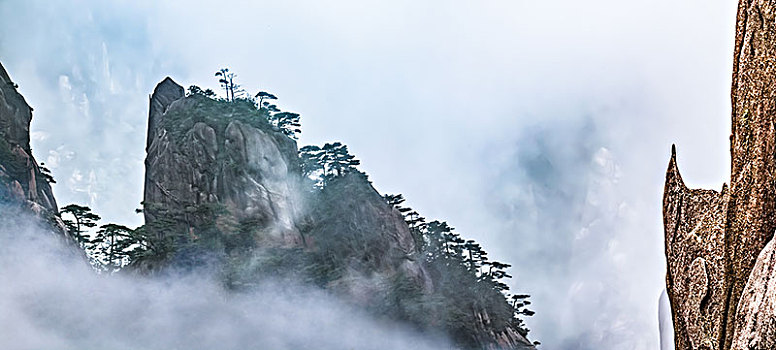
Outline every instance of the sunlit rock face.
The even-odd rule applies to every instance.
[[[775,266],[772,244],[766,247],[776,228],[776,97],[776,0],[739,1],[733,71],[732,100],[731,168],[730,187],[723,186],[722,192],[686,189],[680,177],[674,153],[669,166],[663,200],[667,264],[667,289],[673,307],[676,349],[772,349],[776,341],[776,329],[771,321],[776,315],[771,305],[773,291],[769,278]]]
[[[0,201],[15,203],[27,209],[45,221],[52,222],[58,231],[63,232],[61,224],[57,219],[55,215],[58,209],[51,187],[42,174],[41,169],[32,154],[30,146],[30,134],[29,129],[32,116],[32,109],[18,92],[15,84],[0,64]]]
[[[175,212],[185,216],[185,227],[194,235],[198,226],[213,217],[198,217],[197,209],[204,205],[218,205],[224,225],[250,222],[257,241],[283,245],[301,244],[301,237],[293,222],[302,207],[298,197],[300,176],[296,145],[294,141],[265,125],[261,127],[245,124],[233,116],[241,111],[225,109],[204,110],[202,96],[185,97],[183,88],[168,77],[156,87],[150,103],[144,202],[146,224],[152,225],[162,212]],[[207,113],[206,118],[197,118],[203,113]]]

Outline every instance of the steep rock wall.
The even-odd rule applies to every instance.
[[[33,156],[30,146],[30,133],[29,129],[32,116],[32,109],[18,92],[15,85],[4,68],[0,64],[0,200],[11,202],[29,210],[42,220],[54,224],[56,232],[64,233],[63,226],[56,216],[58,208],[49,183],[45,179],[37,162]]]
[[[663,202],[667,261],[667,288],[672,306],[676,349],[771,349],[776,337],[772,327],[757,320],[776,317],[768,304],[768,277],[774,263],[768,250],[762,251],[772,237],[776,224],[776,128],[776,26],[774,15],[776,0],[740,0],[738,10],[732,91],[731,176],[729,188],[724,185],[721,192],[687,189],[682,182],[673,153],[668,169]]]

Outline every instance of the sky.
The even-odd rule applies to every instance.
[[[427,218],[447,221],[467,238],[477,239],[496,260],[511,263],[512,290],[531,294],[536,315],[527,321],[532,337],[549,349],[656,349],[658,345],[658,299],[664,287],[665,263],[663,254],[661,200],[664,175],[673,142],[677,145],[680,169],[688,186],[719,189],[729,177],[730,87],[736,3],[732,1],[668,0],[644,1],[405,0],[283,1],[114,1],[80,0],[64,3],[36,0],[0,0],[0,60],[34,110],[32,145],[34,156],[52,170],[57,182],[53,190],[60,205],[75,203],[89,205],[107,221],[136,227],[143,219],[134,213],[142,198],[148,96],[166,75],[181,84],[217,88],[214,71],[228,66],[249,93],[267,89],[279,97],[278,106],[302,114],[300,145],[342,141],[362,162],[361,166],[381,193],[403,193],[411,206]]]

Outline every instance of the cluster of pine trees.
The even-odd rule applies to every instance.
[[[505,271],[512,265],[488,259],[488,254],[475,240],[465,239],[459,234],[446,222],[436,220],[429,222],[416,211],[411,208],[403,206],[405,199],[402,194],[384,195],[386,202],[401,213],[409,227],[415,241],[416,246],[426,265],[432,272],[438,275],[444,274],[458,276],[454,279],[440,279],[445,283],[451,283],[440,289],[456,290],[461,284],[470,286],[470,290],[477,290],[483,296],[496,297],[495,310],[504,309],[500,299],[504,298],[510,307],[509,315],[505,317],[508,321],[509,325],[519,330],[523,335],[527,335],[528,331],[520,317],[534,315],[534,311],[527,308],[531,303],[527,294],[509,294],[509,286],[503,281],[512,277]],[[474,301],[477,296],[467,301]],[[475,304],[471,307],[476,309]]]
[[[223,68],[218,71],[215,74],[221,87],[224,91],[225,97],[220,98],[213,90],[209,89],[204,90],[195,85],[189,87],[187,95],[205,97],[215,101],[229,103],[234,105],[247,106],[255,111],[259,120],[268,122],[271,127],[281,132],[292,139],[298,139],[297,135],[301,133],[300,114],[293,112],[281,110],[276,103],[278,97],[270,92],[264,91],[260,91],[253,96],[249,95],[236,80],[237,76],[234,72],[230,72],[228,68]]]
[[[60,215],[71,238],[85,251],[90,263],[97,271],[111,273],[116,272],[141,256],[149,250],[149,240],[142,235],[142,230],[132,229],[125,226],[111,223],[102,225],[93,233],[89,231],[98,226],[97,221],[102,220],[100,216],[92,212],[92,208],[75,204],[70,204],[60,209]]]

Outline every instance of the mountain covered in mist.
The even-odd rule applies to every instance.
[[[534,349],[534,345],[526,338],[528,331],[520,317],[532,315],[526,295],[509,295],[505,282],[507,264],[489,260],[485,251],[476,242],[462,238],[446,222],[426,221],[418,213],[402,205],[402,195],[381,195],[372,185],[367,175],[357,169],[358,162],[340,142],[299,148],[295,142],[299,114],[284,112],[262,99],[275,99],[271,94],[257,95],[261,99],[227,97],[222,99],[193,85],[188,91],[168,77],[158,84],[150,98],[143,212],[146,224],[136,229],[111,224],[90,235],[84,227],[94,227],[97,217],[84,207],[68,206],[60,214],[48,184],[54,180],[35,162],[28,142],[31,111],[4,71],[0,70],[0,134],[0,200],[27,209],[59,232],[78,243],[102,273],[150,278],[176,273],[213,275],[228,292],[247,295],[271,282],[315,287],[382,322],[399,323],[430,337],[448,338],[459,349]]]

